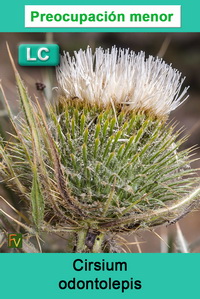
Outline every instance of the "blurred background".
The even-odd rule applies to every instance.
[[[6,48],[6,41],[9,45],[14,59],[17,65],[18,45],[24,43],[56,43],[60,46],[61,54],[64,49],[72,54],[74,50],[85,49],[88,45],[93,49],[100,46],[104,48],[109,48],[114,45],[123,48],[128,48],[136,52],[145,51],[147,56],[150,55],[162,57],[168,64],[172,64],[173,68],[178,69],[186,78],[183,86],[190,86],[188,93],[190,96],[188,100],[175,111],[171,113],[170,118],[178,121],[177,129],[184,126],[184,135],[191,135],[183,146],[188,147],[195,145],[200,146],[200,33],[126,33],[121,33],[0,33],[0,76],[1,82],[8,100],[11,105],[13,113],[17,116],[20,112],[20,108],[15,85],[15,81],[11,65],[8,56]],[[127,243],[122,246],[126,252],[175,252],[179,251],[177,239],[180,234],[179,226],[190,251],[191,252],[200,252],[200,211],[193,211],[178,222],[180,226],[174,225],[159,227],[154,230],[147,232],[139,231],[128,236],[120,236],[121,243]],[[45,98],[50,99],[56,96],[56,91],[52,88],[57,86],[54,68],[28,67],[17,67],[31,95],[36,95],[43,105]],[[62,237],[49,234],[43,237],[45,241],[43,248],[43,252],[57,252],[64,251],[66,244],[65,236]],[[3,103],[1,94],[0,109],[0,128],[1,134],[6,136],[9,129],[9,124],[6,111]],[[0,194],[8,200],[17,208],[21,208],[21,204],[17,196],[8,190],[1,183]],[[36,83],[43,83],[46,87],[43,92],[36,89]],[[0,207],[6,211],[10,212],[9,208],[0,198]],[[0,238],[0,252],[10,252],[4,243],[1,247],[1,236]],[[192,167],[200,168],[200,160],[193,163]],[[200,157],[200,149],[196,148],[196,158]]]

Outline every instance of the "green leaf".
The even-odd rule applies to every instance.
[[[35,167],[34,171],[32,185],[31,194],[32,212],[33,219],[38,229],[40,228],[44,218],[44,201],[43,196],[41,191],[39,182],[38,177],[37,170]]]

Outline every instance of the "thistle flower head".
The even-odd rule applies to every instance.
[[[25,199],[31,215],[32,224],[36,226],[39,231],[56,229],[64,232],[66,228],[79,234],[77,249],[82,252],[85,245],[91,250],[99,251],[105,240],[102,236],[121,231],[155,226],[179,218],[190,210],[196,197],[200,194],[200,189],[194,189],[196,183],[199,183],[199,178],[194,178],[195,171],[189,167],[191,150],[178,151],[179,146],[183,143],[184,138],[178,140],[179,132],[174,133],[174,125],[166,125],[163,119],[186,99],[187,87],[181,92],[183,80],[180,73],[158,58],[150,57],[146,59],[143,51],[138,54],[128,50],[117,50],[114,46],[111,51],[98,48],[93,55],[90,48],[76,52],[74,57],[70,57],[68,53],[64,55],[57,70],[60,94],[53,104],[47,106],[46,117],[38,104],[34,106],[15,67],[16,78],[24,117],[19,122],[13,117],[9,107],[9,112],[16,134],[13,142],[0,142],[0,153],[2,158],[0,172],[5,181]]]
[[[103,50],[101,47],[96,49],[93,54],[91,48],[88,47],[86,51],[81,50],[74,52],[74,56],[70,57],[69,53],[65,53],[61,59],[61,63],[57,70],[57,74],[60,90],[68,99],[78,98],[82,101],[86,101],[92,104],[96,104],[105,107],[113,103],[122,107],[127,107],[131,110],[149,111],[153,112],[156,116],[167,116],[171,111],[175,109],[187,98],[186,93],[188,88],[181,89],[184,78],[181,78],[181,73],[167,64],[161,59],[150,56],[147,59],[144,52],[136,53],[131,51],[114,47],[110,50]]]

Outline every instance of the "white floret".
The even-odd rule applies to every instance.
[[[185,78],[181,78],[181,73],[167,64],[161,59],[150,56],[147,59],[144,52],[136,53],[132,51],[114,48],[105,50],[98,48],[94,52],[88,47],[85,51],[81,50],[74,52],[74,56],[70,57],[69,53],[65,53],[61,58],[60,66],[57,69],[57,76],[61,92],[68,98],[79,98],[80,100],[89,102],[92,104],[99,104],[105,106],[112,104],[123,104],[131,110],[149,110],[160,116],[165,116],[178,107],[187,98],[186,94],[188,88],[185,88],[181,91],[182,84]]]

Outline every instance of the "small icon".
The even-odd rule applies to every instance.
[[[8,234],[8,248],[22,248],[22,234],[16,233],[12,233]]]
[[[18,61],[19,65],[24,66],[55,66],[59,64],[60,59],[59,50],[59,46],[56,44],[21,44],[18,48]]]

